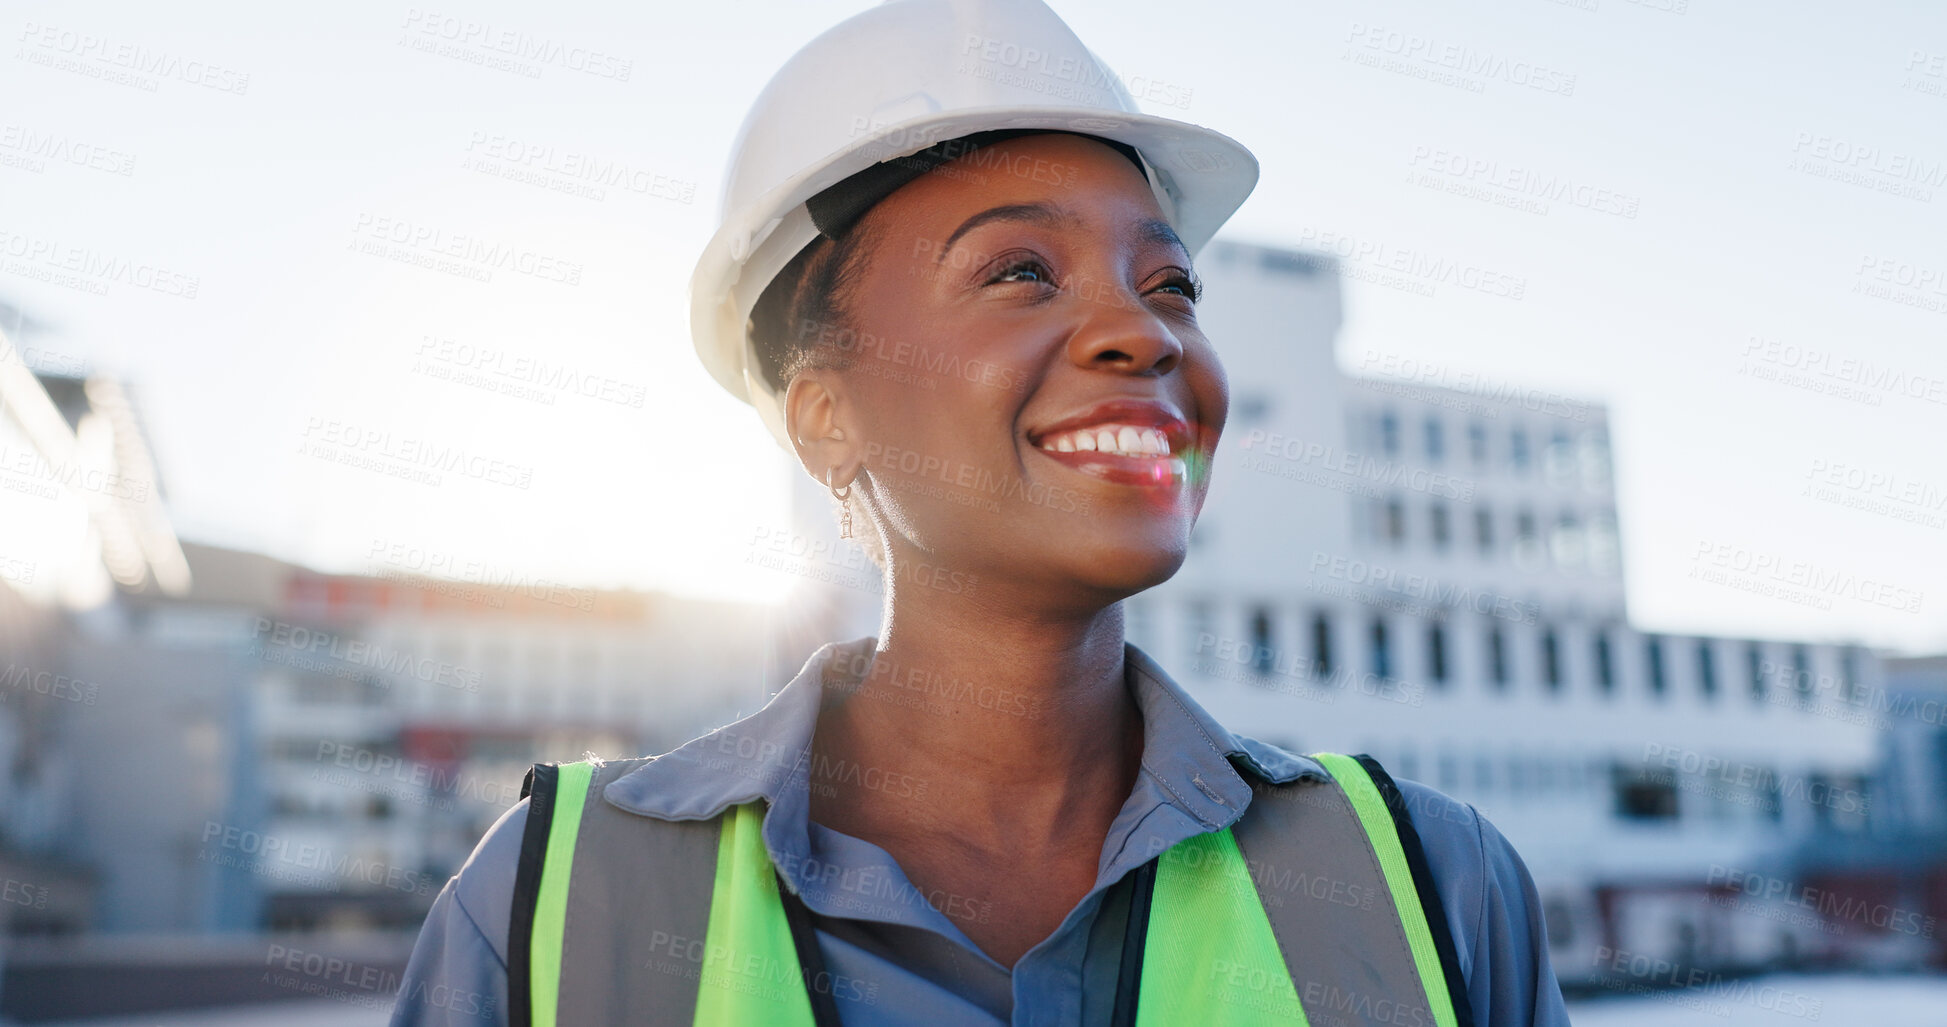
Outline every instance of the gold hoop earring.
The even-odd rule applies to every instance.
[[[851,487],[849,483],[843,487],[838,487],[833,484],[835,469],[828,468],[826,478],[827,484],[833,498],[841,504],[842,513],[841,528],[841,539],[852,539],[851,526],[851,513],[848,501],[851,493]]]

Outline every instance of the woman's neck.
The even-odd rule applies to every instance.
[[[1121,607],[1116,603],[1081,617],[1058,617],[977,603],[964,596],[899,596],[888,601],[886,630],[872,664],[861,680],[829,683],[813,743],[821,767],[856,766],[859,779],[923,782],[922,796],[814,787],[814,815],[857,826],[935,824],[970,845],[1003,847],[1041,839],[1070,845],[1078,828],[1094,833],[1087,855],[1093,861],[1105,831],[1133,787],[1142,751],[1142,716],[1126,681]]]

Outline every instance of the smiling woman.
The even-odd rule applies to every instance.
[[[1184,562],[1229,406],[1224,370],[1198,322],[1194,255],[1251,190],[1257,167],[1247,150],[1212,130],[1140,114],[1119,83],[1039,0],[895,0],[851,19],[796,54],[756,101],[733,154],[722,224],[693,280],[693,329],[703,362],[839,500],[887,577],[881,634],[824,646],[762,711],[656,758],[537,765],[523,796],[439,897],[408,969],[395,1024],[460,1022],[436,994],[493,994],[499,1023],[954,1024],[1565,1024],[1532,881],[1501,835],[1472,809],[1357,756],[1293,754],[1224,729],[1125,636],[1122,601],[1171,578]]]

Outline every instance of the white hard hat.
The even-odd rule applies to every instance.
[[[1257,160],[1241,143],[1202,126],[1141,113],[1120,79],[1041,0],[889,0],[820,34],[789,59],[756,99],[733,144],[716,231],[700,258],[691,283],[691,329],[697,353],[717,383],[752,405],[780,444],[790,451],[780,394],[766,378],[749,335],[749,315],[766,286],[818,234],[805,201],[862,170],[976,132],[1001,129],[1048,129],[1082,133],[1125,144],[1140,153],[1162,212],[1193,256],[1251,193],[1259,176]]]

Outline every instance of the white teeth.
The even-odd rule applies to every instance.
[[[1169,457],[1172,451],[1167,435],[1158,428],[1127,425],[1108,425],[1099,427],[1076,430],[1045,438],[1040,442],[1041,448],[1062,452],[1101,452],[1131,456]]]

